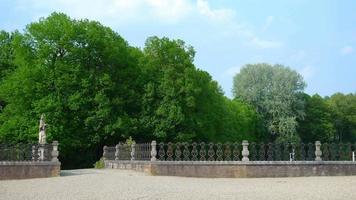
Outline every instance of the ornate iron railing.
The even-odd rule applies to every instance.
[[[7,144],[0,144],[0,161],[50,161],[52,158],[52,152],[53,148],[52,144],[15,144],[11,145]]]
[[[126,144],[122,144],[120,143],[115,147],[119,149],[118,154],[116,154],[115,159],[116,160],[131,160],[131,145]]]
[[[123,143],[120,143],[113,147],[104,146],[104,158],[108,160],[150,160],[151,158],[151,144],[149,143],[133,144],[131,145]]]
[[[353,152],[356,152],[356,142],[355,144],[347,143],[324,143],[326,144],[322,144],[321,149],[323,153],[322,158],[326,161],[330,160],[331,161],[348,161],[352,160]]]
[[[151,158],[151,144],[149,143],[143,143],[141,144],[135,144],[135,153],[134,158],[137,160],[150,160]]]
[[[104,148],[105,155],[104,156],[106,159],[113,160],[115,159],[115,154],[116,150],[115,147],[108,147]]]
[[[157,150],[158,154],[157,156],[158,160],[163,161],[241,161],[241,143],[224,143],[226,144],[218,143],[207,143],[201,142],[203,143],[158,143]]]
[[[229,143],[231,142],[223,143],[194,143],[184,143],[158,143],[157,145],[155,141],[151,143],[136,144],[130,145],[120,143],[114,147],[104,147],[104,158],[108,160],[142,160],[165,161],[241,161],[243,157],[242,153],[243,147],[243,143],[239,142]],[[296,144],[292,143],[259,143],[251,142],[249,145],[246,140],[245,148],[248,152],[244,160],[257,161],[318,161],[322,160],[327,161],[349,161],[353,160],[353,154],[356,150],[356,144],[346,143],[328,143],[320,144],[320,142],[314,143],[300,143]]]
[[[315,160],[315,145],[311,143],[306,144],[302,143],[297,144],[289,143],[256,143],[252,142],[249,146],[250,155],[249,156],[250,160],[255,161],[289,161],[293,160],[306,161],[310,161]]]

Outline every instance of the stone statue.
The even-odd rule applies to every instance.
[[[45,123],[45,116],[46,115],[42,114],[40,119],[39,130],[39,144],[46,144],[46,127],[47,125]]]

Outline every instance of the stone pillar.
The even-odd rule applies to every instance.
[[[135,160],[135,143],[132,143],[131,146],[131,159],[132,161]]]
[[[115,160],[119,160],[119,153],[120,143],[116,145],[115,148]]]
[[[157,144],[155,140],[154,139],[151,143],[151,161],[156,161],[157,160],[156,155],[157,157],[157,153],[156,146]]]
[[[105,146],[103,148],[103,159],[106,160],[106,156],[108,155],[108,148],[109,147]]]
[[[40,161],[44,161],[45,159],[45,154],[44,156],[45,150],[45,145],[43,144],[39,144],[38,147],[38,160]]]
[[[321,145],[320,141],[316,141],[315,144],[315,154],[316,158],[315,156],[315,161],[322,161],[321,157],[322,153],[321,148],[320,150]]]
[[[52,144],[52,149],[51,156],[52,156],[51,160],[52,162],[56,162],[60,161],[58,159],[59,154],[58,147],[58,141],[53,141]]]
[[[249,153],[248,146],[249,144],[247,140],[243,140],[242,145],[243,146],[242,155],[243,156],[242,161],[249,161],[249,157],[248,159]]]

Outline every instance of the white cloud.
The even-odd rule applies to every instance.
[[[143,24],[160,23],[178,24],[194,18],[195,20],[208,19],[208,26],[214,25],[214,31],[216,35],[221,33],[220,37],[229,36],[233,41],[237,38],[242,41],[247,43],[247,45],[260,49],[278,48],[283,45],[280,41],[267,40],[258,36],[258,34],[252,29],[248,23],[241,22],[237,19],[235,10],[224,8],[213,8],[207,0],[116,0],[25,0],[17,0],[20,8],[20,12],[25,12],[28,10],[34,11],[33,16],[36,16],[36,21],[40,15],[44,17],[54,11],[58,11],[66,13],[70,16],[76,18],[86,18],[99,21],[114,28],[124,24],[132,24],[139,23]],[[274,16],[269,16],[266,20],[266,29],[274,20]]]
[[[167,19],[173,21],[179,20],[180,19],[188,15],[191,11],[193,6],[188,1],[182,0],[146,0],[147,3],[149,7],[151,7],[153,16],[154,15],[160,19]]]
[[[238,21],[235,17],[236,14],[234,10],[228,9],[212,9],[207,0],[197,0],[197,5],[198,13],[206,17],[215,22],[222,22],[222,27],[220,31],[225,35],[236,37],[236,36],[246,38],[243,40],[247,41],[248,45],[260,49],[264,49],[277,48],[282,46],[282,42],[278,41],[262,39],[263,38],[258,37],[256,33],[250,28],[248,24]],[[275,19],[274,15],[266,18],[266,25],[265,23],[266,28],[272,24]]]
[[[110,21],[116,24],[127,23],[143,20],[147,20],[167,22],[175,22],[186,16],[191,12],[193,5],[189,0],[89,0],[54,0],[50,1],[44,0],[19,0],[18,2],[23,10],[31,8],[38,11],[41,10],[40,13],[44,13],[43,10],[45,10],[49,13],[55,11],[59,11],[64,12],[73,17],[78,18],[87,18],[106,22]]]
[[[211,9],[209,4],[207,1],[203,0],[197,0],[196,5],[198,12],[202,15],[207,17],[212,20],[217,21],[228,21],[232,19],[234,17],[235,13],[233,10],[229,9]]]
[[[354,50],[353,47],[352,47],[348,45],[346,47],[345,45],[342,49],[341,47],[341,53],[345,55],[353,53]]]

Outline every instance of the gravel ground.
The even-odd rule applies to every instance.
[[[238,200],[249,199],[277,200],[298,199],[304,200],[311,199],[315,200],[322,199],[330,199],[334,200],[343,199],[356,199],[356,176],[340,177],[313,177],[291,178],[270,178],[230,179],[222,178],[218,179],[150,176],[140,172],[121,170],[106,170],[85,169],[81,170],[68,170],[62,171],[62,177],[20,180],[12,180],[0,181],[0,200],[22,200],[27,199],[42,200],[80,200],[103,199],[107,200],[114,199],[192,199],[240,199]]]

